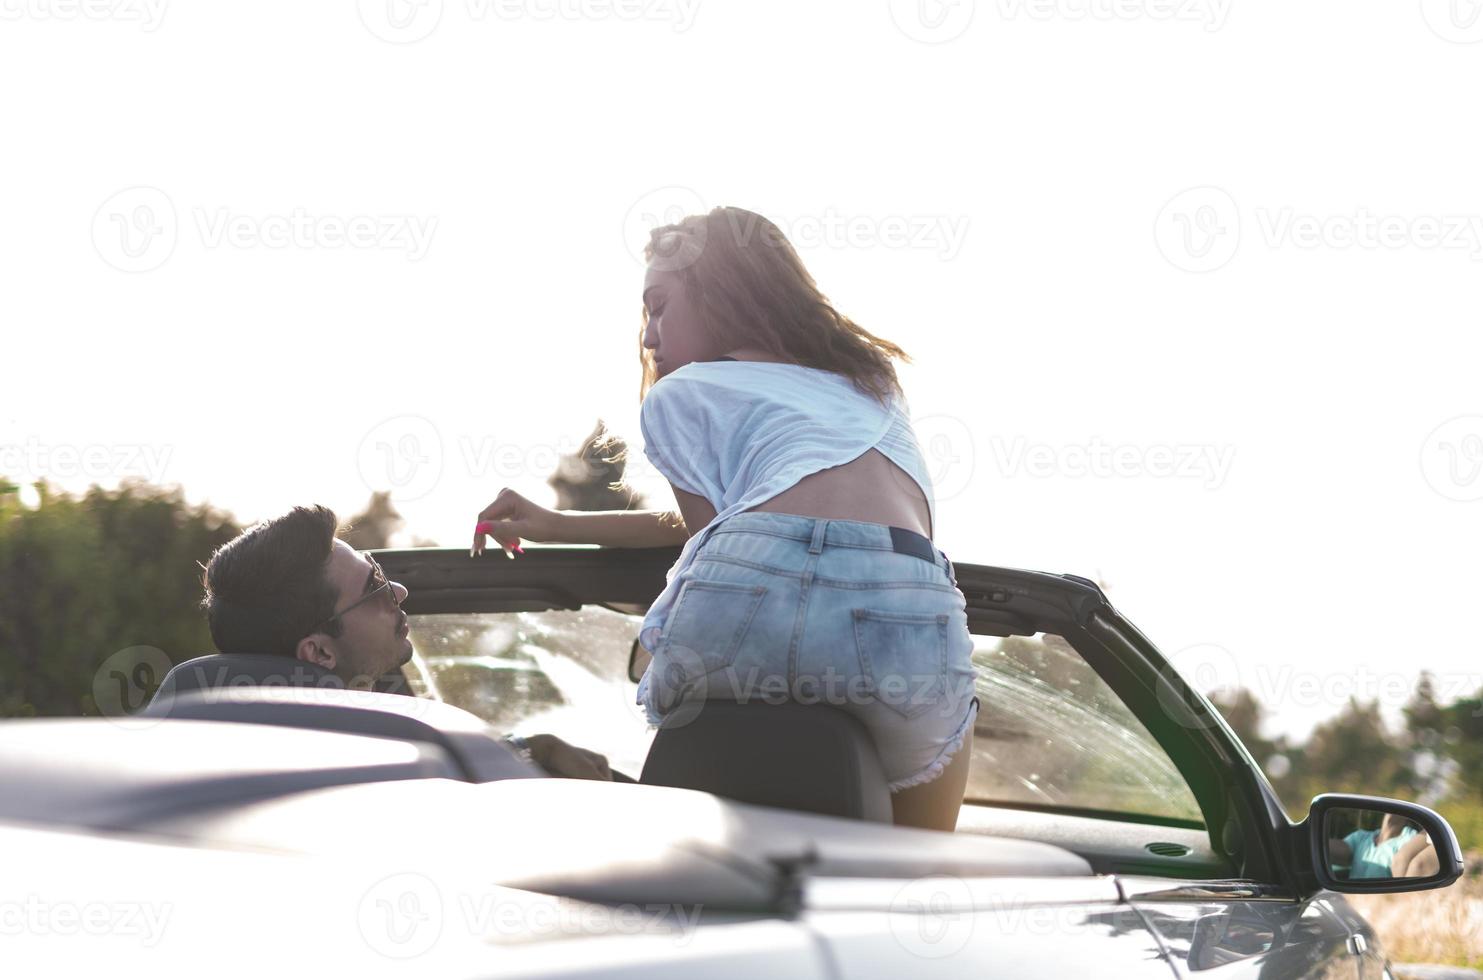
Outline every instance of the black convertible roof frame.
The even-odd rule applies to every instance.
[[[1243,877],[1281,883],[1296,892],[1298,886],[1282,857],[1290,824],[1269,784],[1231,729],[1202,696],[1187,685],[1151,642],[1112,606],[1095,582],[1081,576],[954,562],[958,586],[966,598],[970,630],[976,634],[1006,636],[1051,632],[1065,637],[1141,721],[1188,782],[1202,812],[1214,849],[1240,860]],[[665,587],[666,574],[681,553],[678,546],[643,548],[547,545],[530,547],[512,562],[496,547],[475,558],[460,549],[385,549],[372,552],[387,574],[410,591],[402,607],[410,614],[508,612],[582,608],[592,604],[640,615]]]

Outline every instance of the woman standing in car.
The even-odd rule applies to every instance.
[[[680,513],[550,511],[507,489],[480,514],[481,528],[506,548],[528,540],[633,547],[684,544],[643,624],[639,640],[654,658],[639,687],[639,700],[655,725],[685,698],[789,700],[839,705],[863,722],[880,750],[897,823],[953,830],[966,783],[977,700],[965,601],[947,556],[933,545],[935,507],[929,478],[891,358],[909,359],[901,348],[866,331],[831,306],[777,226],[754,212],[724,206],[653,230],[645,252],[640,398],[644,453],[673,487]]]

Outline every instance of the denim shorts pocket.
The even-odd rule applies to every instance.
[[[668,616],[659,655],[685,676],[676,680],[692,680],[732,666],[752,620],[768,591],[768,586],[693,579],[683,585]]]
[[[855,636],[862,674],[873,698],[907,718],[913,718],[941,702],[946,690],[946,661],[948,614],[881,611],[855,607],[852,612]]]

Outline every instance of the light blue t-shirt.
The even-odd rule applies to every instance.
[[[774,497],[812,473],[848,463],[874,447],[913,478],[921,488],[929,506],[929,538],[935,530],[935,505],[930,478],[909,417],[909,405],[903,396],[892,396],[889,406],[856,388],[852,380],[832,371],[786,363],[743,361],[708,361],[687,363],[652,385],[641,406],[640,424],[646,458],[677,488],[706,498],[718,513],[705,527],[691,534],[667,576],[666,587],[648,610],[640,631],[640,642],[653,652],[670,608],[683,584],[681,577],[710,531],[730,517]]]
[[[1378,834],[1378,830],[1356,830],[1343,839],[1351,847],[1352,857],[1349,874],[1350,879],[1392,878],[1391,862],[1404,843],[1417,833],[1414,827],[1406,827],[1398,834],[1377,845],[1375,841]]]

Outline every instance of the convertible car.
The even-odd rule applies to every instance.
[[[635,636],[678,550],[531,546],[520,561],[437,548],[374,552],[389,576],[405,584],[416,657],[374,692],[340,690],[331,676],[281,658],[207,656],[175,664],[107,665],[98,683],[160,688],[143,710],[114,717],[18,720],[0,723],[0,835],[6,856],[0,923],[7,966],[59,975],[308,975],[743,977],[1387,977],[1382,943],[1343,894],[1446,887],[1463,872],[1456,836],[1433,810],[1401,801],[1333,793],[1316,798],[1302,822],[1291,822],[1257,764],[1224,721],[1087,578],[955,562],[982,673],[970,779],[956,833],[894,827],[876,749],[849,715],[825,704],[701,701],[652,730],[634,700],[645,658]],[[508,733],[548,732],[608,755],[615,781],[550,778],[510,748]]]

